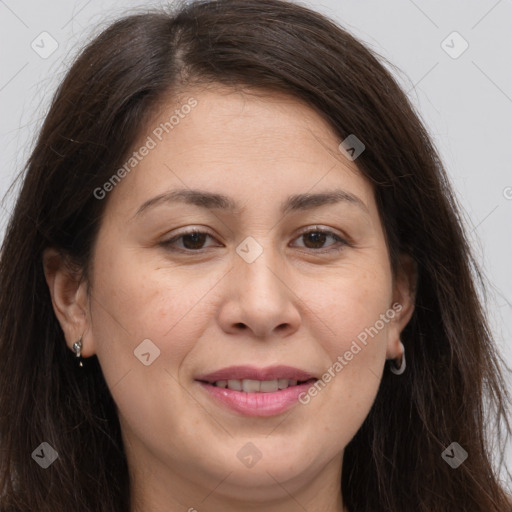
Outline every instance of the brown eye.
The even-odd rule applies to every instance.
[[[180,236],[183,240],[183,244],[186,249],[201,249],[204,244],[206,239],[209,235],[205,233],[196,232]]]
[[[315,249],[322,248],[328,236],[324,232],[320,232],[310,232],[302,235],[306,247]]]
[[[329,230],[321,229],[316,228],[303,233],[299,236],[297,240],[302,240],[304,244],[298,246],[308,249],[315,250],[320,253],[322,249],[331,250],[338,250],[342,248],[346,245],[349,245],[347,241],[343,239],[333,232]],[[325,244],[329,239],[334,240],[334,243]]]
[[[176,236],[168,240],[161,242],[162,246],[169,250],[197,252],[204,248],[208,238],[214,239],[210,234],[196,230],[192,231],[186,232]]]

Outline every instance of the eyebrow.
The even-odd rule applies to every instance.
[[[138,217],[148,210],[158,205],[179,202],[190,204],[207,209],[215,209],[227,211],[235,214],[239,214],[244,210],[233,199],[225,195],[221,194],[198,190],[188,189],[179,189],[169,192],[160,194],[144,202],[138,209],[133,218]],[[281,214],[285,215],[293,211],[302,211],[311,209],[330,204],[345,202],[357,206],[369,214],[369,211],[365,203],[355,195],[347,191],[338,189],[331,191],[311,194],[306,193],[289,196],[282,204],[280,210]]]

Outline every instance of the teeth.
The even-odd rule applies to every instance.
[[[232,390],[241,391],[242,391],[242,381],[238,380],[228,380],[227,383],[227,387]]]
[[[243,379],[241,382],[243,391],[249,393],[260,392],[261,382],[257,380],[247,379]]]
[[[288,388],[290,386],[296,386],[298,381],[297,380],[281,379],[277,379],[265,381],[262,381],[250,379],[233,379],[229,380],[220,380],[215,382],[214,385],[218,387],[231,389],[237,391],[243,391],[249,393],[261,392],[265,393],[272,392]]]
[[[279,379],[278,382],[278,388],[280,389],[284,389],[288,387],[289,386],[289,382],[288,379]]]
[[[278,389],[278,381],[276,378],[275,380],[269,381],[262,381],[260,385],[260,392],[276,392]]]

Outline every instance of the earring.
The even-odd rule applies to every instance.
[[[399,364],[396,363],[396,360],[392,360],[390,366],[390,370],[393,374],[398,375],[399,375],[403,374],[406,368],[405,348],[402,342],[400,340],[400,344],[402,348],[402,355]]]
[[[80,336],[80,337],[73,345],[73,350],[75,353],[77,358],[79,358],[79,366],[83,368],[83,364],[81,358],[82,340],[82,336]]]

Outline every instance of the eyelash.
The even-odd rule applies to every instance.
[[[312,233],[319,233],[333,237],[337,242],[337,244],[333,244],[326,249],[318,249],[302,248],[308,251],[321,254],[329,252],[338,252],[351,245],[348,241],[342,238],[332,231],[324,228],[316,227],[315,228],[306,230],[300,233],[296,238],[297,239]],[[188,254],[195,253],[199,253],[204,250],[204,248],[196,249],[187,249],[174,247],[172,244],[181,239],[187,236],[197,234],[205,234],[211,238],[215,238],[210,233],[196,229],[192,229],[175,236],[168,240],[164,241],[159,244],[168,250],[174,252],[179,252]],[[338,247],[334,247],[332,246],[338,245]]]

